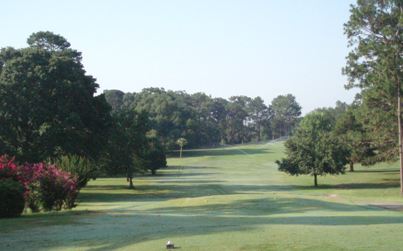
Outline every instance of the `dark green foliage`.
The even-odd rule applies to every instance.
[[[249,125],[250,128],[252,133],[252,137],[255,138],[259,142],[265,136],[269,137],[270,139],[271,133],[270,120],[272,115],[271,108],[267,107],[264,103],[264,101],[259,97],[255,97],[257,98],[251,99],[249,106],[249,115],[250,121],[251,121],[255,122]]]
[[[272,122],[271,120],[272,128],[273,138],[276,138],[284,136],[289,136],[294,128],[297,124],[301,113],[301,107],[297,102],[295,97],[290,94],[285,95],[279,95],[272,101],[270,106],[272,115]]]
[[[16,217],[21,215],[23,211],[25,203],[24,196],[24,191],[23,187],[19,182],[14,180],[10,178],[11,179],[0,179],[0,218]]]
[[[125,93],[119,90],[105,90],[104,93],[105,98],[107,102],[111,107],[112,109],[112,113],[114,113],[122,109],[123,104],[124,100],[123,100]]]
[[[96,178],[100,170],[99,170],[98,166],[94,161],[87,158],[76,155],[65,155],[67,156],[62,156],[52,161],[57,167],[64,171],[68,172],[73,175],[77,177],[77,186],[79,190],[86,186],[89,180]]]
[[[245,143],[250,141],[250,138],[248,136],[247,129],[245,124],[248,116],[247,109],[247,105],[249,104],[250,98],[245,96],[235,96],[230,98],[230,102],[226,106],[226,126],[225,131],[226,139],[225,137],[226,143],[230,144]]]
[[[144,172],[152,164],[148,165],[148,154],[154,155],[157,153],[149,153],[153,151],[158,151],[157,142],[154,149],[149,144],[149,140],[146,133],[150,131],[150,123],[147,113],[143,112],[138,113],[130,110],[121,110],[113,114],[113,128],[111,128],[111,134],[108,140],[107,148],[101,158],[100,163],[105,171],[110,175],[115,175],[126,174],[132,188],[132,180],[136,172]]]
[[[228,100],[221,98],[213,98],[203,93],[188,94],[182,91],[168,91],[158,88],[147,88],[138,93],[123,93],[117,90],[104,91],[108,102],[112,106],[114,113],[127,110],[133,110],[136,112],[147,112],[150,119],[150,128],[157,131],[161,142],[165,149],[172,150],[176,149],[176,140],[182,137],[187,139],[189,148],[205,146],[212,146],[220,144],[229,144],[244,143],[272,138],[272,109],[264,104],[264,102],[260,97],[252,98],[244,96],[236,96],[232,97]],[[287,130],[291,130],[295,126],[300,112],[300,108],[292,95],[286,95],[286,100],[290,99],[290,112],[285,116],[277,116],[277,123],[287,124]],[[288,121],[280,122],[285,119]]]
[[[317,186],[317,176],[328,174],[339,174],[344,173],[345,165],[347,162],[348,149],[345,148],[340,140],[331,133],[334,126],[335,120],[333,116],[329,112],[319,111],[315,111],[305,116],[296,130],[294,135],[285,142],[287,158],[276,162],[279,166],[279,170],[294,175],[306,174],[314,176],[315,186]]]
[[[70,44],[62,37],[49,32],[39,32],[31,35],[28,41],[30,47],[21,49],[3,48],[0,53],[0,124],[0,142],[1,152],[16,156],[21,161],[37,162],[67,154],[75,154],[97,158],[107,139],[107,133],[110,121],[109,108],[103,95],[93,97],[98,87],[93,77],[86,74],[81,61],[81,53],[70,48]]]
[[[360,112],[359,107],[352,105],[342,114],[337,119],[334,131],[335,135],[342,141],[344,145],[349,151],[348,160],[350,168],[350,171],[354,171],[354,163],[360,163],[364,165],[368,165],[374,163],[375,151],[371,145],[370,138],[367,131],[359,118]]]
[[[61,51],[69,48],[70,44],[64,37],[60,36],[48,31],[44,32],[40,31],[42,32],[37,32],[32,34],[27,40],[27,43],[30,47],[42,49],[50,51]]]
[[[158,169],[166,167],[167,164],[165,152],[161,146],[150,146],[144,158],[146,159],[146,165],[147,169],[149,169],[153,175],[155,175]]]
[[[167,167],[166,155],[163,147],[159,139],[158,134],[155,130],[149,130],[146,135],[148,143],[146,148],[145,149],[143,158],[145,159],[145,164],[147,169],[151,171],[152,175],[155,175],[158,169]]]

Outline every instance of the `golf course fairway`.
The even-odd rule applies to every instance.
[[[245,250],[403,250],[403,200],[399,194],[399,177],[397,164],[380,164],[370,167],[357,166],[355,172],[337,176],[319,176],[319,188],[313,188],[313,178],[309,176],[292,177],[278,171],[275,161],[283,157],[284,148],[281,142],[184,151],[182,160],[174,156],[168,159],[168,168],[158,171],[156,176],[146,175],[134,179],[135,190],[129,190],[125,178],[101,178],[90,182],[80,194],[77,207],[72,210],[48,213],[26,214],[19,218],[0,220],[0,250],[137,250],[142,251],[165,250],[165,243],[170,239],[178,250],[204,250],[208,251]]]

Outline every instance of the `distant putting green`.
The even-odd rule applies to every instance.
[[[283,144],[271,144],[247,145],[232,147],[202,150],[184,151],[184,159],[170,158],[168,168],[159,172],[157,176],[146,176],[135,179],[136,190],[127,190],[126,180],[122,178],[99,179],[90,183],[81,193],[78,207],[70,211],[25,215],[16,219],[0,220],[0,250],[137,250],[142,251],[165,250],[165,244],[169,239],[181,250],[320,250],[403,250],[403,200],[399,195],[399,178],[397,164],[384,164],[368,168],[358,167],[356,172],[338,176],[319,177],[320,188],[314,189],[312,176],[291,177],[278,171],[274,161],[283,156]]]

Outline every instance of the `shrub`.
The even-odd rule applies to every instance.
[[[155,175],[157,170],[161,168],[166,167],[167,164],[166,157],[165,153],[162,148],[152,148],[150,149],[149,149],[146,155],[146,164],[147,168],[151,171],[152,175]]]
[[[23,211],[25,203],[24,196],[24,188],[21,183],[10,178],[2,178],[0,181],[0,218],[7,217],[15,217],[20,216]]]
[[[34,213],[42,209],[48,211],[53,209],[58,210],[65,208],[71,208],[75,206],[75,200],[78,194],[77,181],[76,177],[67,172],[60,170],[57,166],[44,163],[40,163],[32,164],[26,163],[18,168],[19,180],[25,185],[26,191],[25,198],[26,204]]]
[[[14,162],[14,158],[12,158],[10,159],[7,155],[4,155],[0,156],[0,179],[14,179],[12,180],[18,181],[18,167]]]
[[[71,208],[75,206],[75,200],[78,194],[77,179],[69,173],[59,169],[54,165],[50,165],[42,163],[38,163],[38,164],[31,165],[36,174],[34,175],[35,179],[32,183],[33,196],[34,196],[33,200],[37,202],[36,207],[39,203],[44,210],[53,210],[51,209],[59,210],[63,208]],[[37,190],[37,194],[35,193]]]
[[[26,163],[22,165],[16,165],[13,158],[11,159],[4,155],[0,157],[0,181],[2,185],[0,188],[2,206],[0,206],[5,215],[20,215],[25,205],[35,212],[41,209],[48,210],[59,210],[63,208],[71,208],[75,206],[75,201],[79,191],[76,176],[72,175],[68,172],[61,170],[56,166],[43,163],[32,164]],[[22,208],[20,211],[21,205],[22,200]]]
[[[86,185],[90,179],[95,179],[98,171],[98,168],[94,162],[87,158],[76,155],[66,155],[68,156],[63,156],[54,162],[59,168],[76,176],[77,178],[77,185],[79,190],[86,186]]]

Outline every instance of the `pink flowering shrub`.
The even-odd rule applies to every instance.
[[[53,210],[51,209],[59,210],[63,208],[70,208],[74,207],[74,203],[78,193],[77,184],[77,179],[71,176],[70,173],[63,171],[59,169],[54,165],[50,165],[42,163],[34,164],[32,168],[36,169],[39,175],[37,179],[39,185],[39,189],[40,199],[42,206],[45,210]]]
[[[8,178],[12,179],[16,181],[19,181],[18,171],[18,167],[14,162],[14,158],[9,159],[7,155],[2,155],[4,156],[0,156],[0,179]]]
[[[75,206],[75,200],[78,194],[77,178],[69,173],[58,168],[57,166],[44,163],[40,163],[32,164],[26,163],[22,165],[17,165],[14,163],[14,159],[10,159],[5,156],[0,156],[0,179],[11,179],[22,185],[24,193],[25,205],[33,211],[39,211],[40,209],[49,210],[59,210],[63,208],[71,208]]]

